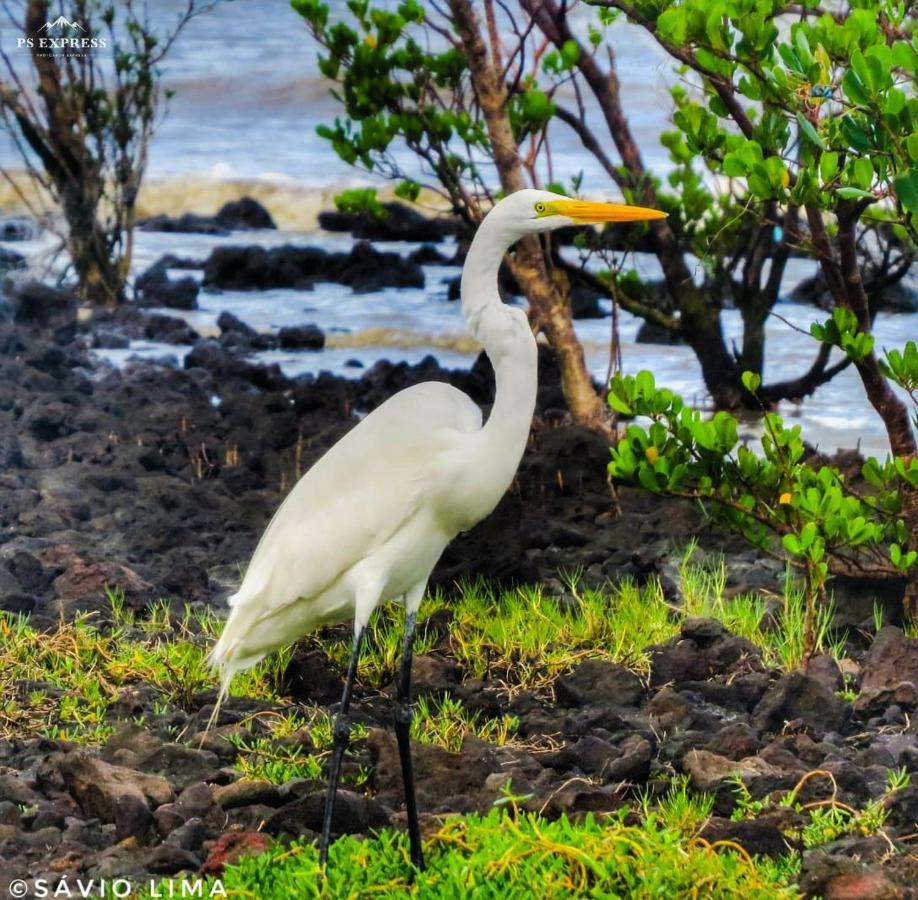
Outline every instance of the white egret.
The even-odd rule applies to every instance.
[[[349,738],[349,706],[363,637],[371,614],[383,601],[402,600],[406,610],[406,631],[395,705],[395,729],[403,775],[412,862],[423,867],[409,746],[411,656],[416,616],[431,572],[449,541],[490,514],[512,482],[528,438],[537,392],[537,347],[526,313],[500,301],[497,271],[506,252],[521,236],[575,224],[636,221],[663,217],[662,212],[638,207],[574,200],[549,192],[526,189],[502,199],[483,220],[469,249],[461,279],[461,307],[470,332],[484,347],[497,377],[495,401],[486,424],[478,407],[467,395],[444,383],[427,382],[402,390],[368,415],[323,456],[297,483],[271,520],[254,553],[239,590],[229,598],[230,614],[210,661],[220,672],[222,700],[234,675],[319,626],[354,619],[353,647],[334,733],[320,859],[326,863],[341,760]]]

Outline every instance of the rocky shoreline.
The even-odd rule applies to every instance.
[[[469,372],[446,372],[431,358],[415,366],[379,363],[353,381],[326,375],[294,379],[245,358],[271,342],[227,314],[216,340],[181,334],[193,347],[181,369],[140,362],[113,369],[91,351],[175,328],[133,308],[85,316],[69,293],[34,283],[11,287],[0,323],[0,610],[26,614],[38,634],[53,635],[84,613],[102,630],[115,626],[111,589],[140,620],[162,599],[173,612],[221,610],[273,509],[298,477],[359,418],[396,391],[424,379],[448,380],[487,408],[494,394],[490,367],[481,358]],[[915,897],[918,785],[888,789],[889,772],[901,769],[918,777],[918,641],[892,626],[871,634],[875,591],[838,584],[839,624],[848,629],[848,671],[827,655],[812,659],[806,672],[784,673],[766,664],[759,649],[711,619],[686,618],[675,638],[652,649],[645,678],[609,661],[586,659],[544,690],[514,690],[463,671],[439,613],[426,624],[429,649],[415,663],[418,695],[454,698],[470,715],[515,717],[524,746],[499,747],[469,735],[456,752],[420,743],[415,747],[421,808],[429,824],[441,812],[488,811],[509,780],[528,808],[549,815],[611,812],[683,774],[694,790],[712,793],[715,807],[700,836],[709,842],[734,841],[751,853],[775,857],[797,848],[804,856],[801,886],[808,897]],[[95,750],[67,740],[10,734],[0,742],[0,874],[5,878],[74,875],[141,878],[188,872],[219,873],[225,859],[264,849],[269,837],[311,836],[320,826],[322,783],[300,777],[280,784],[240,778],[238,733],[254,714],[277,713],[276,702],[233,697],[202,747],[195,740],[215,701],[213,687],[202,687],[180,704],[165,702],[151,685],[139,683],[108,710],[113,733]],[[457,581],[483,577],[503,586],[543,582],[547,603],[574,602],[560,573],[577,571],[585,589],[628,575],[641,585],[657,577],[675,610],[681,602],[677,560],[692,535],[703,549],[727,554],[727,592],[779,592],[783,571],[735,539],[711,530],[694,507],[607,484],[608,447],[598,436],[563,424],[562,400],[552,357],[542,353],[537,421],[517,481],[494,515],[449,547],[435,573],[432,586],[451,591]],[[347,765],[372,775],[343,794],[335,831],[359,834],[401,820],[401,786],[386,691],[362,686],[357,716],[368,730]],[[872,836],[846,835],[814,849],[801,843],[802,812],[765,803],[793,793],[798,804],[886,805],[886,823]],[[321,649],[295,653],[283,677],[295,700],[334,709],[341,678]],[[321,336],[301,330],[276,338],[282,346],[314,347]],[[761,813],[737,819],[739,778]],[[308,730],[277,739],[281,745],[316,751]],[[879,595],[887,622],[897,621],[896,597]],[[245,271],[272,272],[270,253]],[[23,703],[35,685],[12,685]]]

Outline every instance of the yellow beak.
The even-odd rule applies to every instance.
[[[666,213],[659,210],[621,204],[594,202],[578,200],[561,200],[552,202],[553,212],[566,216],[580,223],[588,224],[612,222],[631,222],[660,219],[666,217]]]

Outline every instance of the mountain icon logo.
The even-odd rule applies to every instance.
[[[62,15],[57,18],[57,19],[42,26],[40,30],[48,32],[57,29],[62,29],[77,30],[85,32],[85,28],[77,22],[71,22]]]

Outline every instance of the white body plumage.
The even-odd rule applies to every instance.
[[[353,619],[360,629],[380,602],[403,598],[409,613],[418,608],[430,573],[448,542],[491,512],[512,482],[529,434],[537,387],[537,347],[525,312],[502,304],[497,287],[498,268],[508,248],[523,235],[581,222],[622,221],[660,217],[652,210],[570,200],[545,191],[521,190],[497,204],[480,225],[463,267],[461,294],[463,314],[471,332],[483,345],[496,373],[495,403],[485,425],[478,406],[462,392],[443,383],[428,382],[401,391],[362,420],[302,477],[273,517],[258,545],[238,591],[229,599],[230,615],[210,660],[220,672],[223,697],[234,674],[323,624]]]

